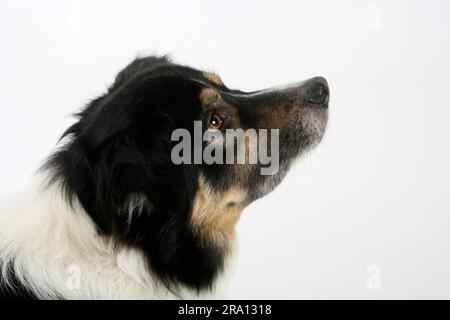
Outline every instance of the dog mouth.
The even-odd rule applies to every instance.
[[[301,127],[301,135],[302,143],[301,141],[302,149],[299,153],[301,154],[312,149],[318,145],[322,139],[325,133],[327,125],[328,119],[328,110],[323,108],[324,109],[317,109],[305,108],[302,112],[301,116],[302,120],[300,125]]]
[[[220,164],[212,161],[202,169],[206,177],[219,192],[238,186],[242,190],[246,190],[249,202],[262,197],[271,192],[284,178],[294,161],[317,146],[324,136],[327,124],[330,90],[326,79],[322,77],[315,77],[299,83],[257,91],[247,93],[208,88],[202,91],[202,98],[205,105],[205,121],[209,125],[203,130],[210,131],[210,127],[223,134],[219,139],[207,140],[208,151],[216,147],[219,148],[213,153],[223,155]],[[230,135],[229,130],[244,130],[244,138],[237,138],[237,145],[228,143]],[[255,131],[253,135],[248,136],[257,138],[247,140],[246,133],[251,130]],[[231,159],[228,159],[229,150],[233,150]],[[253,154],[256,162],[250,162]],[[239,163],[239,159],[243,159],[243,163]],[[243,156],[238,156],[240,150]]]
[[[317,77],[292,86],[278,90],[272,90],[271,94],[275,95],[276,99],[275,109],[270,110],[274,113],[267,118],[271,120],[267,125],[276,128],[280,128],[279,147],[279,168],[276,174],[264,176],[254,176],[251,180],[251,185],[255,186],[250,192],[251,198],[255,200],[263,197],[275,189],[282,181],[293,164],[305,154],[314,149],[321,141],[326,131],[328,120],[328,111],[330,92],[327,81],[321,77]]]

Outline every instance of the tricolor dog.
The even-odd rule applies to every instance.
[[[30,189],[9,202],[0,214],[0,296],[39,299],[156,299],[216,297],[222,293],[221,289],[234,256],[235,242],[235,226],[244,209],[251,203],[269,193],[280,183],[294,161],[319,143],[326,129],[329,92],[327,81],[320,76],[291,85],[252,92],[244,92],[228,88],[217,75],[173,63],[165,57],[149,57],[137,58],[120,72],[106,92],[92,101],[77,114],[77,120],[64,134],[59,146],[39,171]],[[244,162],[225,163],[198,161],[173,161],[173,150],[181,141],[174,138],[173,132],[181,129],[194,137],[195,123],[200,123],[200,134],[209,131],[219,132],[226,138],[229,129],[266,130],[267,135],[256,135],[257,140],[265,138],[269,151],[276,152],[277,170],[269,174],[262,174],[261,169],[269,165],[256,156],[256,162],[246,162],[254,154],[246,140],[240,144],[228,144],[224,139],[211,141],[203,138],[187,157],[185,148],[180,157],[194,158],[212,144],[216,144],[213,153],[244,150]],[[276,130],[278,136],[270,135],[271,130]],[[278,150],[270,147],[277,144]]]

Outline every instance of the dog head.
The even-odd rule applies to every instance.
[[[267,194],[281,181],[293,161],[320,141],[325,131],[329,94],[327,82],[322,78],[315,78],[289,86],[251,92],[244,92],[228,88],[217,75],[174,64],[164,57],[147,57],[135,60],[118,74],[113,84],[105,94],[94,100],[78,115],[78,120],[64,135],[69,141],[48,160],[47,167],[52,170],[54,179],[61,180],[70,199],[77,199],[105,237],[113,237],[117,244],[139,248],[148,256],[150,267],[168,287],[177,282],[198,289],[210,286],[231,250],[234,226],[244,208],[253,201]],[[190,139],[189,147],[175,152],[180,141],[173,133],[181,129]],[[207,153],[218,161],[198,161]],[[198,132],[201,136],[198,146],[194,141]],[[174,154],[187,161],[174,161]],[[243,134],[227,139],[238,130]],[[220,156],[230,155],[220,162]]]

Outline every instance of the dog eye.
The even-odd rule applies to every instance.
[[[209,122],[208,128],[211,129],[220,129],[222,125],[223,121],[223,120],[220,116],[215,113],[213,113]]]

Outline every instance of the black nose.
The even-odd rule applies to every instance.
[[[316,77],[307,81],[306,85],[307,85],[306,95],[309,103],[315,105],[320,106],[324,106],[328,102],[329,90],[327,82],[324,78],[320,77]]]

